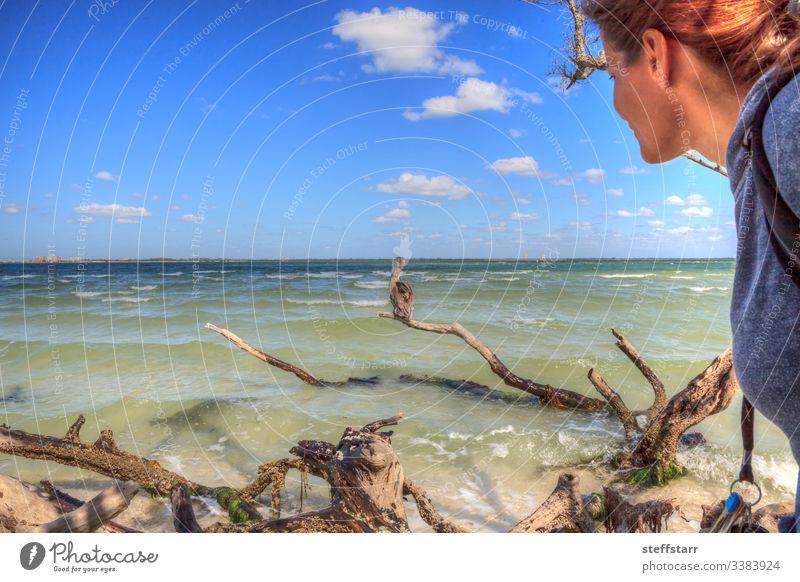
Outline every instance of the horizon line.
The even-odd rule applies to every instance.
[[[198,262],[227,262],[300,261],[374,261],[389,260],[394,257],[377,258],[357,257],[338,258],[340,257],[318,258],[218,258],[212,257],[192,258],[154,257],[146,258],[85,258],[78,260],[34,261],[30,259],[0,259],[0,263],[5,264],[15,263],[24,264],[45,264],[52,263],[75,264],[94,262],[177,262],[191,263]],[[443,257],[414,257],[406,260],[475,261],[523,261],[534,262],[543,260],[556,261],[583,260],[628,260],[671,260],[675,261],[692,260],[735,260],[735,257],[581,257],[555,258],[542,256],[525,258],[511,257],[482,258],[478,257],[449,258]]]

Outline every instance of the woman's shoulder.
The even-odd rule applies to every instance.
[[[800,73],[798,73],[776,95],[766,113],[762,133],[765,152],[782,195],[797,214],[800,214]]]

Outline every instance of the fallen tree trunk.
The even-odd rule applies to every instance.
[[[215,498],[227,511],[233,521],[261,521],[261,516],[249,503],[241,499],[236,491],[228,487],[209,487],[193,482],[178,474],[165,469],[157,462],[124,451],[117,446],[111,430],[103,430],[95,443],[80,440],[80,431],[86,419],[81,414],[78,419],[70,428],[64,438],[33,434],[0,425],[0,452],[35,459],[54,461],[64,465],[82,468],[117,480],[134,482],[153,495],[165,497],[170,495],[174,485],[186,484],[194,494]]]
[[[626,480],[640,484],[661,485],[673,478],[684,475],[687,471],[676,462],[678,443],[685,432],[709,416],[725,410],[729,405],[737,389],[730,348],[718,357],[683,390],[668,401],[664,384],[635,347],[623,335],[612,329],[618,347],[642,374],[651,386],[654,396],[652,405],[643,411],[632,411],[617,392],[611,388],[595,368],[589,370],[588,379],[605,400],[590,398],[565,389],[556,389],[548,384],[540,384],[513,374],[491,349],[460,324],[434,324],[417,321],[385,312],[378,312],[379,317],[395,320],[411,328],[438,334],[456,335],[477,351],[489,364],[493,372],[507,384],[538,397],[543,405],[559,408],[597,412],[610,410],[618,417],[623,426],[627,447],[614,461]],[[479,395],[488,393],[488,388],[479,384],[435,379],[438,384]]]
[[[0,532],[28,531],[32,528],[45,523],[51,522],[66,514],[83,506],[85,502],[70,496],[58,490],[48,481],[41,481],[41,487],[22,481],[10,476],[0,475]],[[103,530],[114,533],[142,533],[138,530],[127,527],[106,519],[102,525]]]
[[[542,384],[516,375],[495,355],[493,351],[459,323],[447,324],[431,324],[414,320],[397,317],[387,312],[378,312],[378,317],[395,320],[411,328],[438,334],[454,335],[459,337],[480,354],[489,364],[492,371],[503,380],[506,385],[513,387],[538,397],[542,405],[561,409],[599,411],[606,410],[607,403],[601,400],[579,394],[563,388],[555,388],[548,384]]]
[[[38,526],[30,530],[30,533],[89,533],[95,531],[123,511],[128,508],[130,502],[140,489],[135,483],[127,482],[116,482],[111,486],[105,489],[95,497],[78,508],[50,522]]]
[[[649,501],[633,505],[624,500],[620,493],[609,487],[604,487],[604,495],[606,502],[606,516],[605,521],[606,531],[614,533],[661,532],[669,518],[676,512],[681,512],[677,500],[673,499]]]
[[[616,462],[625,480],[631,483],[661,485],[672,479],[686,474],[686,470],[676,460],[678,445],[683,434],[709,416],[723,411],[730,405],[738,386],[732,364],[732,352],[728,349],[692,380],[685,389],[673,396],[666,405],[659,409],[653,409],[645,414],[653,419],[647,424],[638,440],[634,440],[631,448],[617,456]]]
[[[579,492],[578,486],[580,481],[576,475],[569,473],[564,473],[559,476],[558,483],[555,489],[533,514],[521,521],[511,529],[511,533],[590,533],[595,531],[594,524],[584,506],[584,502]]]

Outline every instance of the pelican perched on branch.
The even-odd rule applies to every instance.
[[[393,313],[396,317],[407,320],[411,319],[413,311],[413,292],[410,286],[406,283],[399,280],[401,272],[406,263],[404,257],[396,257],[393,261],[393,270],[391,275],[389,287],[390,299],[394,308]]]

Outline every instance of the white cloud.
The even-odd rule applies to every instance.
[[[73,208],[73,212],[85,215],[106,216],[111,217],[115,223],[122,224],[128,224],[139,223],[140,218],[151,216],[150,211],[143,207],[124,206],[119,204],[105,204],[94,203],[86,205],[78,206]]]
[[[411,217],[410,211],[404,208],[395,208],[383,215],[377,217],[370,222],[377,224],[400,223],[405,221]]]
[[[576,174],[575,177],[585,179],[593,184],[598,184],[602,182],[606,174],[605,170],[596,168],[590,168],[583,172]]]
[[[615,197],[623,197],[624,195],[624,189],[610,188],[607,191],[608,195]]]
[[[680,213],[684,216],[691,217],[710,218],[713,214],[713,208],[705,206],[703,207],[698,207],[694,206],[681,210]]]
[[[619,217],[623,218],[636,217],[651,217],[655,216],[655,212],[648,208],[644,207],[640,207],[638,211],[634,212],[626,210],[613,211],[605,213],[605,216],[612,217]]]
[[[652,221],[648,221],[648,224],[653,227],[659,228],[664,226],[664,221],[658,220],[650,220]]]
[[[711,236],[707,237],[709,241],[717,241],[723,239],[724,237],[720,235],[713,235],[715,236]]]
[[[573,181],[569,178],[561,178],[551,182],[552,185],[561,186],[569,186],[573,184]]]
[[[512,193],[512,198],[515,203],[519,205],[527,205],[531,203],[531,200],[527,198],[514,193],[513,195]]]
[[[43,195],[45,199],[53,199],[54,197],[54,195],[52,193],[48,192]]]
[[[588,195],[584,193],[576,193],[572,196],[575,200],[577,206],[587,206],[592,203],[588,200]]]
[[[622,168],[619,172],[626,175],[636,175],[646,173],[648,170],[640,168],[634,165],[630,165]]]
[[[392,7],[383,12],[377,7],[368,12],[359,12],[352,10],[343,10],[335,16],[337,23],[332,32],[343,41],[356,43],[360,51],[368,52],[373,62],[362,67],[367,72],[388,72],[411,73],[417,72],[447,74],[476,75],[484,72],[474,61],[461,59],[438,48],[438,43],[446,39],[456,26],[456,23],[440,23],[438,19],[429,14],[410,7],[403,9]]]
[[[422,103],[423,111],[419,112],[408,110],[403,114],[408,120],[417,121],[438,117],[447,117],[475,111],[497,111],[501,113],[507,113],[515,103],[514,97],[519,96],[528,101],[535,103],[542,102],[538,95],[499,85],[473,77],[469,77],[459,85],[455,95],[440,96],[427,99]]]
[[[672,195],[665,199],[664,204],[668,205],[679,206],[685,205],[685,201],[680,197],[676,195]]]
[[[680,235],[689,233],[694,232],[695,229],[689,226],[680,226],[682,227],[678,227],[670,229],[667,231],[671,234],[680,234]]]
[[[527,134],[527,130],[521,129],[511,128],[508,133],[513,139],[517,139],[522,137]]]
[[[3,212],[7,214],[16,214],[20,213],[23,208],[15,203],[11,202],[7,203],[1,205]]]
[[[415,175],[409,172],[405,172],[397,179],[378,184],[373,190],[391,194],[407,194],[437,197],[446,197],[452,200],[464,199],[471,192],[468,188],[455,182],[452,178],[445,176],[437,176],[430,178],[423,175]]]
[[[525,222],[538,220],[542,217],[535,213],[523,213],[515,212],[510,215],[510,220],[514,221]]]
[[[335,47],[339,46],[334,43],[329,41],[323,44],[322,47],[323,48],[327,50],[331,50],[337,48]]]
[[[121,178],[120,176],[116,176],[111,173],[107,171],[103,170],[96,173],[95,177],[102,181],[119,182]]]
[[[687,197],[686,202],[688,205],[697,206],[701,206],[708,205],[707,201],[702,195],[698,194],[692,194]]]
[[[181,216],[181,221],[188,222],[192,222],[199,223],[205,220],[204,216],[197,215],[190,213]]]
[[[487,165],[488,168],[503,176],[507,175],[516,174],[526,176],[535,177],[539,177],[539,165],[534,158],[528,156],[526,157],[519,157],[504,159],[499,159],[492,163]]]
[[[590,222],[586,221],[580,221],[578,222],[571,222],[570,221],[569,226],[573,227],[579,230],[590,230],[592,229],[592,225]]]

